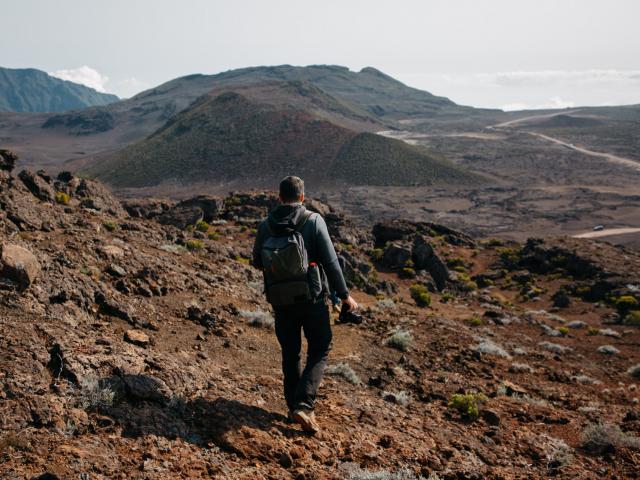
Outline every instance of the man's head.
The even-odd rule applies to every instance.
[[[302,179],[296,176],[287,176],[280,182],[279,191],[279,198],[282,203],[289,203],[304,202],[304,183]]]

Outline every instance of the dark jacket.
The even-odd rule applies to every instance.
[[[336,291],[340,299],[346,299],[349,294],[339,262],[325,222],[320,214],[314,213],[307,221],[301,231],[307,251],[309,262],[315,262],[323,267],[327,277],[331,291]],[[276,234],[283,232],[287,229],[295,228],[306,209],[302,204],[283,204],[274,209],[264,221],[259,225],[253,249],[253,265],[262,270],[261,252],[262,244],[269,234],[267,221]]]

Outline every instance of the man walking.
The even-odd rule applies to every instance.
[[[357,308],[357,303],[349,294],[337,257],[324,220],[321,215],[309,211],[303,206],[304,196],[304,182],[299,177],[289,176],[281,181],[279,188],[279,204],[259,226],[253,250],[253,265],[263,270],[265,282],[265,293],[274,310],[276,335],[281,347],[285,397],[289,410],[289,416],[303,427],[305,431],[315,433],[319,431],[313,410],[317,391],[323,375],[331,345],[332,336],[329,311],[326,300],[329,292],[335,291],[347,309],[353,310]],[[301,363],[301,329],[308,343],[307,361],[303,371]]]

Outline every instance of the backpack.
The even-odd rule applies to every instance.
[[[275,233],[267,220],[268,235],[262,243],[261,254],[267,300],[274,306],[281,306],[307,303],[314,300],[322,292],[317,292],[314,286],[315,282],[310,286],[310,273],[319,269],[314,263],[310,269],[307,252],[301,232],[308,219],[312,216],[312,212],[305,211],[301,219],[294,229],[290,229],[280,234]]]

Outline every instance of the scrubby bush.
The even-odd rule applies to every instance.
[[[597,335],[600,331],[599,328],[590,326],[587,330],[587,334],[593,336],[593,335]]]
[[[640,326],[640,310],[633,310],[628,313],[624,319],[624,324],[632,326]]]
[[[274,327],[275,323],[274,319],[270,313],[261,310],[253,311],[242,310],[238,313],[244,318],[247,319],[250,326],[266,328],[271,329]]]
[[[557,354],[562,354],[570,351],[573,349],[570,347],[546,341],[537,343],[539,344],[537,345],[544,349]]]
[[[109,220],[105,221],[104,220],[103,225],[104,227],[107,231],[112,232],[116,230],[118,226],[118,225],[115,221]]]
[[[569,334],[569,328],[565,326],[560,326],[562,327],[558,327],[557,330],[562,336],[565,336]]]
[[[472,316],[474,317],[469,318],[466,320],[468,324],[475,327],[483,325],[483,319],[477,316]]]
[[[195,251],[202,250],[204,247],[204,243],[202,240],[198,239],[191,239],[186,242],[186,247],[188,250]]]
[[[615,347],[611,345],[603,345],[597,348],[598,353],[600,353],[610,355],[614,355],[619,353],[621,351]]]
[[[334,365],[331,365],[326,368],[325,373],[329,375],[339,376],[343,378],[353,385],[357,385],[361,384],[361,380],[357,374],[349,364],[344,362],[341,362]]]
[[[208,239],[215,241],[220,239],[220,234],[219,233],[215,231],[212,231],[207,234]]]
[[[61,191],[57,191],[56,193],[55,191],[55,199],[56,203],[64,205],[67,205],[70,201],[70,196],[66,193]]]
[[[410,294],[412,298],[418,306],[423,307],[427,307],[431,305],[431,297],[428,290],[424,285],[416,283],[410,286]]]
[[[489,339],[481,339],[479,344],[474,347],[475,351],[485,354],[493,355],[505,358],[510,358],[510,355],[500,346],[491,340]]]
[[[379,309],[384,310],[393,310],[397,307],[396,306],[395,302],[391,299],[385,298],[380,298],[376,303],[376,305]]]
[[[384,250],[380,248],[375,248],[370,251],[370,255],[373,260],[375,261],[379,261],[383,258]]]
[[[80,377],[79,386],[80,388],[78,398],[78,402],[81,407],[86,410],[94,410],[112,406],[115,398],[115,392],[108,386],[101,384],[98,378],[91,376]]]
[[[502,248],[498,250],[502,263],[508,268],[515,268],[520,261],[521,258],[521,254],[519,250],[514,248]]]
[[[533,368],[529,365],[524,363],[519,363],[515,362],[511,364],[509,368],[509,372],[514,373],[531,373],[533,372]]]
[[[392,402],[405,407],[411,403],[411,398],[410,394],[403,390],[398,392],[391,392],[385,391],[381,394],[385,400]]]
[[[176,254],[181,254],[185,252],[186,252],[186,248],[184,246],[175,244],[164,244],[159,247],[159,248],[164,251]]]
[[[640,438],[628,434],[622,431],[618,425],[603,423],[595,423],[586,427],[582,433],[581,440],[581,444],[584,449],[590,452],[597,453],[601,453],[615,449],[624,447],[636,449],[640,449]]]
[[[490,238],[484,241],[483,244],[488,247],[500,247],[504,245],[504,242],[500,239],[493,237],[495,238]]]
[[[402,329],[398,329],[390,336],[386,339],[384,343],[388,346],[397,349],[401,351],[407,351],[414,341],[412,333],[408,330]]]
[[[208,223],[202,220],[199,220],[195,225],[195,229],[200,232],[206,233],[209,230],[210,226]]]
[[[404,267],[400,272],[399,276],[406,279],[415,278],[416,276],[416,272],[414,268],[410,267]]]
[[[440,480],[438,476],[432,473],[427,479],[421,476],[416,476],[410,469],[402,469],[395,472],[391,472],[387,470],[374,471],[366,470],[355,464],[351,464],[342,468],[348,476],[344,477],[348,480]]]
[[[636,378],[640,379],[640,364],[637,364],[632,366],[627,370],[627,374],[628,374],[633,377]]]
[[[446,303],[450,301],[455,299],[455,296],[451,293],[447,292],[443,292],[441,296],[441,302]]]
[[[623,312],[627,312],[633,309],[638,306],[638,301],[634,296],[628,295],[624,295],[613,299],[613,302],[618,311]]]
[[[466,393],[464,394],[454,394],[451,398],[448,404],[449,408],[457,411],[464,417],[473,420],[479,416],[481,405],[485,403],[488,399],[483,393]]]

